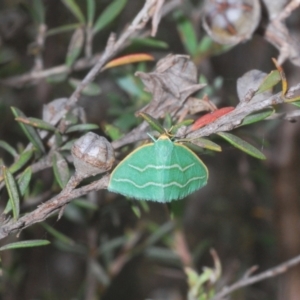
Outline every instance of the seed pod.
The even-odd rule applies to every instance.
[[[260,0],[206,0],[203,10],[203,16],[202,20],[203,26],[212,39],[221,44],[235,45],[242,41],[249,40],[259,23],[261,15],[261,7],[259,1]]]
[[[78,175],[83,178],[106,172],[111,168],[115,160],[114,155],[114,151],[111,145],[107,139],[92,132],[89,132],[83,136],[76,141],[73,145],[71,151],[74,161],[75,168]]]

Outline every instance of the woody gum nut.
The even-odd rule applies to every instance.
[[[103,173],[111,169],[114,162],[115,161],[113,148],[108,140],[104,137],[99,136],[95,133],[89,132],[77,140],[73,145],[71,151],[73,158],[76,171],[78,175],[84,178],[89,176],[93,176],[97,174]]]
[[[221,44],[226,44],[233,45],[251,38],[253,33],[260,22],[261,14],[261,6],[259,0],[210,0],[206,0],[204,5],[202,23],[204,28],[213,40]]]

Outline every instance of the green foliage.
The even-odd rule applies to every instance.
[[[232,134],[223,132],[219,132],[218,135],[223,138],[232,145],[244,152],[256,158],[264,160],[266,158],[264,154],[256,148],[247,142]]]
[[[65,5],[70,11],[76,17],[80,23],[84,23],[85,22],[85,18],[80,8],[76,2],[77,1],[71,0],[62,0],[62,1]]]
[[[258,112],[256,112],[245,117],[241,124],[241,126],[246,125],[253,124],[251,123],[256,123],[265,119],[272,115],[275,111],[274,108],[269,108],[271,109],[265,109]]]
[[[61,242],[71,246],[73,246],[75,243],[72,239],[63,234],[46,223],[44,222],[40,224],[42,225],[42,227],[55,238]]]
[[[27,150],[29,151],[24,151],[19,157],[9,168],[9,170],[12,174],[18,171],[26,165],[29,161],[33,155],[33,151],[31,150]]]
[[[33,20],[38,24],[44,24],[45,22],[45,7],[43,1],[37,0],[30,0],[29,3],[30,4],[23,4],[29,12]]]
[[[11,205],[14,219],[16,220],[19,218],[20,210],[20,201],[18,189],[14,178],[10,172],[9,170],[4,167],[2,167],[2,171],[5,182],[6,187],[9,197],[9,201]]]
[[[281,80],[280,74],[278,70],[274,70],[269,73],[261,84],[259,88],[256,93],[257,94],[259,94],[271,89],[272,88],[280,82]]]
[[[214,151],[221,152],[222,150],[222,148],[217,144],[210,140],[203,138],[199,138],[191,140],[190,141],[190,142],[202,148],[203,148]]]
[[[183,15],[181,11],[176,11],[174,14],[175,19],[177,24],[177,28],[180,35],[181,40],[186,50],[191,56],[195,56],[197,52],[197,37],[195,31],[191,22],[188,18]]]
[[[56,181],[58,182],[59,186],[63,189],[66,185],[70,178],[70,173],[68,165],[66,161],[62,155],[58,152],[55,152],[53,155],[52,159],[53,163],[53,169]]]
[[[97,19],[95,22],[93,29],[94,34],[100,31],[115,19],[120,13],[123,9],[127,2],[127,0],[114,0],[113,2],[109,4],[99,17]]]
[[[99,126],[95,124],[77,124],[79,125],[74,125],[69,127],[66,131],[66,133],[76,132],[83,131],[87,131],[94,130],[99,128]]]
[[[19,123],[20,126],[24,133],[27,137],[30,142],[32,143],[36,150],[40,152],[45,153],[45,149],[42,141],[40,137],[34,128],[28,125],[21,123]],[[15,107],[11,107],[11,109],[15,117],[26,118],[25,114]]]
[[[90,83],[82,90],[82,94],[88,96],[97,96],[101,94],[101,89],[99,85],[95,83]],[[70,78],[69,81],[69,83],[75,90],[81,82],[81,81],[74,78]]]
[[[149,124],[152,129],[157,131],[158,133],[163,134],[167,131],[160,125],[160,124],[157,119],[153,118],[153,117],[146,113],[140,113],[140,116]]]
[[[88,26],[91,27],[93,23],[95,15],[96,5],[95,0],[87,0],[87,18]]]
[[[0,143],[0,147],[4,149],[14,157],[16,157],[14,158],[18,157],[18,154],[16,150],[6,142],[1,140]]]
[[[220,54],[225,52],[232,48],[232,46],[224,45],[219,44],[213,41],[210,37],[206,36],[202,37],[199,41],[197,36],[196,31],[190,17],[185,16],[180,10],[174,12],[173,16],[175,20],[180,39],[187,53],[196,61],[204,59],[204,58]]]
[[[20,194],[20,196],[24,196],[27,189],[28,189],[31,179],[32,175],[32,171],[30,167],[29,167],[25,169],[25,170],[21,175],[17,181],[18,188],[17,186],[17,188]],[[9,199],[5,208],[3,212],[3,214],[7,214],[12,210],[13,206],[13,200],[11,199]]]
[[[71,67],[76,61],[80,55],[81,52],[84,44],[84,35],[83,28],[79,27],[74,31],[74,32],[71,38],[71,39],[66,57],[65,63],[67,67]]]
[[[45,246],[50,244],[50,242],[46,240],[28,240],[26,241],[16,242],[8,244],[4,246],[0,247],[0,251],[4,251],[7,250],[23,248],[34,247]]]

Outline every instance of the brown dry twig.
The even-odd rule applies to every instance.
[[[269,22],[265,31],[264,35],[265,39],[269,42],[279,50],[278,62],[281,66],[288,58],[294,65],[300,66],[300,50],[296,41],[292,38],[288,29],[284,22],[291,14],[300,4],[300,0],[292,0],[282,9],[278,11],[272,18]],[[269,5],[274,5],[274,1],[270,1]]]
[[[189,72],[189,76],[192,68],[187,57],[179,55],[180,56],[170,56],[163,60],[156,70],[157,72],[150,73],[143,79],[150,79],[155,81],[149,81],[146,85],[148,90],[153,93],[153,99],[146,109],[149,110],[152,115],[156,116],[166,111],[165,104],[170,109],[174,109],[174,117],[178,117],[185,102],[192,93],[198,90],[201,86],[195,83],[195,76],[189,77],[184,75],[184,71]],[[62,207],[73,199],[78,192],[82,195],[94,190],[107,189],[109,175],[105,175],[102,179],[82,188],[73,190],[77,184],[70,184],[57,196],[43,204],[34,211],[22,217],[16,221],[12,220],[6,224],[3,225],[0,231],[0,239],[6,236],[12,231],[20,230],[40,221],[44,220],[53,213],[58,211]],[[251,113],[264,109],[277,104],[285,103],[286,99],[280,93],[268,97],[259,101],[242,101],[235,110],[200,129],[178,137],[184,137],[192,139],[213,134],[222,131],[229,131],[239,126],[244,118]],[[132,131],[126,136],[132,138],[118,140],[113,143],[113,147],[117,148],[134,141],[139,141],[145,133],[145,128],[140,126]],[[291,98],[300,88],[300,84],[291,88],[288,93]],[[37,165],[37,170],[48,167],[50,162],[46,160]],[[171,84],[166,85],[166,79],[172,79]],[[172,63],[165,63],[169,61],[179,63],[178,67]],[[160,103],[159,99],[163,99],[167,102]]]
[[[275,267],[261,273],[257,275],[249,276],[245,276],[240,280],[230,286],[226,287],[225,287],[212,298],[209,300],[221,300],[225,299],[224,297],[228,295],[234,291],[241,288],[255,283],[269,278],[274,277],[286,272],[289,268],[293,267],[300,263],[300,255],[297,256]]]
[[[144,6],[131,23],[123,32],[117,40],[115,34],[111,34],[108,40],[107,45],[102,55],[99,56],[93,67],[88,73],[67,101],[65,101],[64,106],[61,110],[57,112],[55,125],[64,117],[66,113],[76,105],[82,91],[88,84],[94,80],[96,76],[101,70],[105,64],[127,45],[129,39],[134,37],[144,28],[148,21],[152,18],[155,10],[151,9],[157,4],[159,0],[146,0]],[[101,179],[91,184],[79,189],[74,190],[76,185],[69,184],[60,194],[49,200],[30,213],[27,214],[17,220],[4,221],[0,229],[0,239],[6,237],[9,233],[21,230],[33,224],[44,220],[54,213],[58,211],[73,199],[80,196],[88,193],[91,191],[95,191],[106,188],[108,184],[108,174]],[[40,79],[42,77],[30,74],[23,75],[23,76],[21,82],[19,77],[14,79],[9,83],[23,82],[22,80],[32,80],[32,78]],[[48,167],[50,162],[46,159],[39,163],[37,169]],[[44,71],[44,77],[47,73],[49,76],[49,71]],[[81,61],[81,63],[86,62],[87,64],[87,61]],[[65,66],[61,69],[65,70]]]
[[[72,200],[93,191],[96,191],[107,188],[109,177],[109,175],[105,175],[99,180],[80,188],[71,190],[71,188],[65,188],[62,192],[46,202],[40,205],[38,208],[31,212],[26,214],[17,220],[10,220],[5,222],[0,228],[0,239],[2,239],[9,235],[10,233],[22,230],[36,223],[41,222],[45,220],[52,215],[58,211]]]
[[[181,4],[181,0],[173,0],[166,3],[162,6],[159,5],[164,3],[160,0],[147,0],[144,6],[129,26],[124,31],[114,46],[111,53],[105,53],[105,52],[91,55],[92,48],[91,50],[92,37],[90,28],[87,29],[87,37],[85,53],[86,53],[86,57],[77,60],[71,68],[65,65],[61,65],[44,70],[41,68],[33,68],[33,70],[25,74],[15,76],[0,80],[0,83],[7,86],[16,87],[21,87],[26,84],[34,84],[37,80],[60,74],[69,74],[74,71],[78,71],[86,69],[96,65],[97,62],[102,61],[100,68],[114,56],[128,45],[130,39],[144,34],[142,30],[150,19],[154,18],[152,26],[153,28],[152,33],[156,32],[159,21],[158,16],[164,16]],[[41,27],[37,39],[38,45],[43,46],[44,42],[45,27]],[[150,35],[150,32],[147,32],[146,35]],[[44,31],[40,32],[43,28]]]

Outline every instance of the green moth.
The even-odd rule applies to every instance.
[[[174,200],[181,199],[206,185],[208,177],[208,171],[206,167],[196,154],[192,152],[189,148],[176,142],[172,142],[167,135],[162,135],[153,143],[147,144],[138,148],[126,157],[114,170],[111,175],[108,190],[117,193],[140,200],[148,200],[160,202],[170,202]]]

